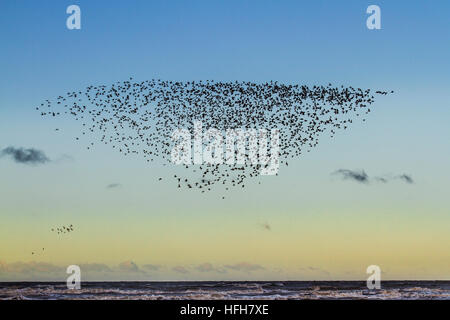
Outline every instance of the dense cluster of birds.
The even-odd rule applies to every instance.
[[[53,228],[51,228],[52,233],[53,232],[56,232],[58,234],[62,234],[69,233],[74,231],[74,228],[72,224],[68,225],[70,226],[64,226]]]
[[[328,131],[332,138],[338,129],[347,129],[357,117],[362,117],[371,111],[370,105],[374,103],[376,94],[386,95],[388,92],[349,87],[318,86],[288,85],[272,81],[264,83],[199,81],[165,81],[157,79],[136,82],[131,79],[109,85],[90,85],[83,91],[74,91],[58,97],[53,101],[47,100],[36,108],[44,116],[56,117],[67,115],[82,123],[81,130],[76,140],[89,135],[94,138],[88,142],[87,149],[92,148],[96,143],[109,144],[124,155],[136,154],[143,156],[149,163],[159,158],[165,164],[171,163],[171,151],[176,143],[172,139],[172,133],[179,128],[188,129],[194,136],[194,122],[201,120],[204,132],[212,127],[224,133],[229,129],[262,129],[269,132],[273,129],[280,130],[279,163],[288,166],[288,158],[295,158],[317,146],[320,135]],[[178,187],[196,188],[204,192],[210,190],[214,184],[222,184],[224,188],[243,186],[247,178],[258,176],[264,164],[252,164],[247,153],[245,163],[235,164],[220,163],[182,164],[187,168],[193,169],[190,175],[174,174]],[[202,144],[205,148],[209,144],[203,140]]]

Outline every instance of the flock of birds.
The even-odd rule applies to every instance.
[[[280,164],[288,165],[288,159],[297,157],[317,146],[321,134],[328,131],[332,138],[338,129],[346,129],[354,122],[356,117],[364,116],[371,111],[370,106],[375,100],[374,95],[386,95],[388,92],[349,87],[318,86],[288,85],[272,81],[264,83],[199,81],[165,81],[157,79],[135,82],[131,79],[109,85],[90,85],[83,91],[74,91],[58,97],[53,101],[47,100],[36,108],[44,116],[50,117],[69,116],[81,122],[81,130],[76,140],[88,136],[92,138],[85,147],[90,150],[97,143],[108,144],[125,156],[134,154],[141,156],[149,162],[159,159],[166,165],[171,163],[171,152],[175,144],[172,140],[172,133],[177,129],[187,129],[194,135],[194,121],[201,121],[204,131],[214,128],[224,132],[228,129],[265,129],[268,133],[272,129],[278,129],[280,134],[279,157]],[[192,170],[192,174],[174,174],[178,187],[196,188],[203,192],[210,191],[214,185],[220,184],[227,190],[231,187],[245,187],[245,179],[258,176],[263,165],[252,163],[246,153],[246,162],[239,164],[182,164],[187,168]]]
[[[53,232],[55,232],[58,234],[68,233],[74,231],[72,223],[71,225],[67,226],[63,226],[49,229]],[[33,256],[41,254],[43,254],[45,250],[45,248],[41,248],[43,249],[41,250],[32,251],[31,254]]]
[[[74,231],[74,228],[72,224],[68,225],[70,226],[64,226],[53,228],[51,228],[51,232],[55,232],[58,234],[62,234],[69,233]],[[33,251],[32,250],[31,255],[36,255],[44,253],[45,249],[46,248],[42,248],[42,250],[37,251]]]
[[[68,226],[64,226],[53,228],[51,230],[52,232],[56,232],[58,234],[62,234],[69,233],[74,231],[73,225],[71,224]]]

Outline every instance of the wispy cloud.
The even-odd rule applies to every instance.
[[[373,181],[386,184],[393,180],[401,180],[406,183],[411,184],[415,183],[412,176],[407,174],[395,175],[376,176],[371,178],[364,170],[359,170],[340,169],[331,173],[331,175],[338,175],[344,180],[352,180],[359,183],[368,184]]]
[[[122,185],[118,183],[112,183],[106,186],[107,189],[112,189],[121,187]]]
[[[260,270],[264,270],[264,267],[260,266],[262,265],[248,263],[246,262],[242,262],[237,264],[231,265],[225,265],[225,269],[226,268],[237,271],[251,272]]]
[[[56,266],[52,264],[44,262],[38,262],[33,261],[29,262],[17,262],[8,264],[4,263],[0,263],[0,272],[10,272],[27,274],[44,273],[52,273],[65,272],[64,268]]]
[[[369,182],[369,178],[367,174],[366,174],[364,170],[359,171],[346,169],[339,169],[332,173],[332,174],[336,175],[340,175],[344,180],[352,180],[361,183],[367,183]]]
[[[181,266],[176,266],[172,268],[172,270],[178,273],[185,274],[190,272],[185,268],[186,267]]]
[[[132,261],[125,261],[121,263],[120,263],[118,267],[120,271],[129,272],[144,272]]]
[[[308,267],[300,267],[299,269],[304,272],[309,273],[321,275],[324,275],[329,276],[330,274],[331,273],[326,270],[318,267],[310,266],[306,266]]]
[[[204,263],[196,267],[197,270],[201,272],[209,272],[214,271],[214,268],[212,264],[210,263]]]
[[[204,263],[195,267],[196,270],[200,272],[213,272],[222,273],[226,273],[226,270],[222,268],[218,268],[214,267],[211,263]]]
[[[148,270],[151,271],[158,271],[162,269],[162,266],[160,265],[148,264],[146,264],[142,266],[143,268]]]
[[[374,177],[375,181],[383,183],[387,183],[390,181],[386,178],[382,177],[375,177],[375,179]]]
[[[258,272],[256,271],[267,270],[261,265],[244,262],[227,265],[217,265],[207,262],[194,266],[175,265],[169,266],[154,264],[147,264],[139,265],[132,260],[128,260],[111,266],[101,263],[78,263],[74,262],[70,263],[80,266],[83,280],[95,281],[112,280],[134,280],[165,279],[182,275],[187,277],[202,274],[206,277],[228,274],[232,271],[247,273]],[[46,262],[35,262],[37,261],[6,263],[0,261],[0,281],[65,281],[69,275],[66,272],[68,265],[56,265]]]
[[[8,281],[15,280],[13,281],[43,280],[63,280],[67,277],[66,273],[66,269],[63,267],[54,265],[50,263],[33,261],[27,262],[20,262],[6,263],[0,261],[0,281]]]
[[[34,165],[47,163],[51,161],[45,154],[43,151],[32,148],[25,149],[20,147],[18,148],[10,146],[10,147],[5,148],[0,152],[0,156],[10,156],[17,163]]]
[[[66,273],[67,265],[55,265],[51,263],[31,261],[29,262],[18,262],[8,263],[0,261],[0,281],[48,281],[65,281],[69,275]],[[149,278],[149,274],[140,268],[132,261],[125,261],[117,265],[111,267],[102,263],[72,263],[79,266],[81,270],[83,279],[88,280],[94,280],[127,279],[131,280],[138,279],[144,280]]]
[[[84,272],[112,272],[113,270],[108,266],[104,264],[98,263],[89,263],[85,264],[81,264],[79,265],[80,269]]]
[[[60,157],[54,160],[51,160],[55,163],[67,163],[74,162],[75,160],[73,156],[66,154],[62,154]]]
[[[405,174],[403,174],[396,177],[399,179],[400,179],[409,184],[413,184],[414,182],[413,178],[409,175]]]

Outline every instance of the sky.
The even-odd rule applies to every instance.
[[[370,265],[380,265],[384,279],[450,279],[449,121],[450,117],[450,25],[448,1],[419,2],[403,1],[99,1],[21,1],[3,0],[0,4],[0,150],[10,147],[39,149],[52,161],[38,165],[19,164],[8,156],[0,156],[0,281],[29,280],[65,280],[67,265],[80,265],[84,279],[91,280],[336,280],[367,279],[366,268]],[[377,90],[393,90],[394,94],[378,97],[366,122],[356,121],[349,130],[338,132],[333,139],[323,135],[317,148],[280,168],[279,176],[260,177],[249,183],[245,190],[234,190],[224,200],[214,191],[207,195],[191,190],[177,190],[175,183],[157,178],[172,176],[174,169],[153,165],[138,157],[124,157],[108,146],[98,146],[90,150],[73,139],[79,128],[75,122],[58,119],[59,132],[55,132],[53,119],[43,119],[34,108],[44,101],[91,85],[110,84],[130,78],[140,81],[156,78],[177,81],[201,80],[266,82],[272,80],[288,84],[352,86]],[[81,30],[68,30],[66,8],[73,3],[81,7]],[[381,7],[381,30],[368,30],[366,9],[371,3]],[[368,184],[331,174],[339,169],[364,170],[371,179]],[[387,183],[376,183],[376,176],[397,177],[404,174],[412,178],[412,183],[393,178]],[[58,236],[50,229],[73,223],[75,231]]]

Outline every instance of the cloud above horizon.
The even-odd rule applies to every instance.
[[[342,180],[351,180],[363,184],[368,184],[372,181],[380,182],[383,183],[387,183],[393,180],[401,180],[409,185],[414,183],[412,176],[407,174],[384,176],[377,176],[372,178],[363,170],[338,169],[330,174],[332,175],[336,175],[340,176]]]
[[[106,186],[107,189],[112,189],[121,187],[122,185],[118,183],[112,183]]]
[[[305,267],[300,267],[299,270],[306,273],[311,273],[321,275],[329,276],[331,275],[330,272],[324,269],[317,267],[312,266],[309,266]]]
[[[181,266],[176,266],[172,268],[172,270],[178,273],[185,274],[190,272],[185,268],[186,267]]]
[[[222,273],[226,273],[226,270],[222,268],[217,268],[215,267],[210,263],[205,262],[205,263],[199,265],[195,267],[196,270],[200,272],[213,272]]]
[[[231,265],[225,265],[225,269],[226,268],[237,271],[250,272],[261,270],[264,270],[264,267],[260,266],[262,265],[248,263],[246,262],[242,262],[237,264]]]
[[[359,171],[355,170],[343,169],[339,169],[332,173],[334,175],[340,175],[343,180],[352,180],[361,183],[368,183],[369,179],[368,175],[366,174],[364,170]]]
[[[80,264],[79,266],[82,271],[83,269],[83,272],[113,272],[113,269],[112,269],[108,266],[104,264],[98,263],[89,263],[85,264]]]
[[[143,264],[143,268],[151,271],[158,271],[162,269],[162,266],[158,265],[150,264],[145,264],[144,266]]]
[[[51,161],[46,155],[43,151],[37,149],[31,148],[26,149],[18,146],[18,148],[10,146],[11,147],[4,148],[0,153],[0,157],[7,156],[11,156],[14,162],[24,164],[34,165],[47,163]]]
[[[128,280],[132,281],[145,280],[165,280],[183,275],[189,278],[197,277],[201,274],[205,277],[231,275],[235,272],[249,274],[253,272],[267,270],[262,265],[244,262],[226,265],[216,265],[206,262],[193,266],[178,265],[168,266],[153,264],[148,264],[138,265],[133,260],[129,260],[110,266],[103,263],[71,263],[79,266],[81,270],[82,279],[91,281]],[[68,277],[66,265],[58,265],[47,262],[39,262],[35,261],[23,262],[23,261],[8,263],[0,261],[0,281],[65,281]]]
[[[415,183],[414,182],[413,178],[410,175],[404,174],[401,175],[396,177],[398,179],[400,179],[407,183],[411,184]]]
[[[120,271],[131,272],[143,272],[137,265],[137,264],[132,261],[125,261],[121,263],[120,262],[119,267],[118,265]]]
[[[65,281],[68,276],[66,272],[68,266],[55,265],[51,263],[34,261],[26,262],[18,261],[20,262],[6,263],[0,261],[0,281],[8,280],[27,281],[29,280],[34,281],[42,280],[55,281]],[[78,264],[81,270],[83,279],[125,279],[147,279],[148,275],[142,270],[132,261],[125,261],[112,267],[102,263],[86,263]]]

